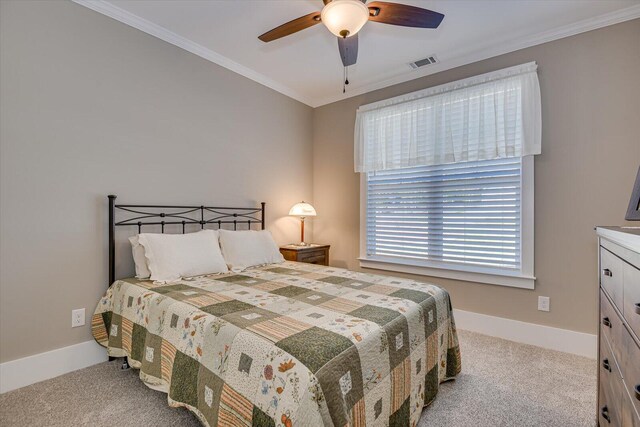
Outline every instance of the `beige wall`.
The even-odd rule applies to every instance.
[[[0,125],[0,363],[91,339],[89,326],[71,329],[71,309],[86,307],[88,321],[107,284],[107,227],[106,194],[115,193],[121,202],[168,203],[214,203],[249,206],[266,200],[268,226],[281,244],[298,237],[299,223],[286,215],[290,206],[301,199],[312,199],[312,109],[265,87],[164,42],[72,2],[8,2],[0,1],[0,82],[1,86]]]
[[[535,160],[535,273],[538,279],[534,291],[427,277],[417,277],[444,286],[451,294],[455,308],[594,334],[597,323],[597,281],[595,225],[622,225],[640,157],[640,19],[621,24],[518,51],[376,91],[318,108],[314,111],[313,182],[314,203],[319,215],[313,222],[316,239],[331,244],[332,265],[358,269],[359,231],[359,178],[353,168],[353,133],[356,109],[361,105],[448,82],[531,61],[537,61],[542,99],[543,138],[542,153]],[[537,311],[537,295],[551,296],[551,311],[547,313]]]

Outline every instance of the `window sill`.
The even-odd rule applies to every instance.
[[[534,289],[536,277],[518,273],[510,274],[502,272],[489,272],[467,271],[448,268],[440,266],[436,267],[420,265],[410,263],[396,260],[393,261],[359,257],[360,267],[388,271],[399,272],[425,276],[436,277],[488,284],[527,289]]]

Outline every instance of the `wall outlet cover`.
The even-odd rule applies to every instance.
[[[550,310],[550,297],[540,296],[538,298],[538,310],[541,311],[549,312]]]
[[[77,327],[86,325],[85,324],[85,308],[81,308],[83,309],[78,309],[72,310],[72,327]]]

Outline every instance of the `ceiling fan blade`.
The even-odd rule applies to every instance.
[[[367,4],[370,11],[369,21],[371,21],[408,27],[429,28],[438,28],[445,15],[430,10],[412,6],[394,3],[375,1]]]
[[[337,37],[338,45],[341,58],[344,66],[349,66],[355,64],[357,60],[358,50],[358,35],[356,34],[352,36],[345,38]]]
[[[320,23],[320,12],[314,12],[288,22],[273,29],[257,37],[264,42],[269,42],[289,35],[310,27],[319,23]]]

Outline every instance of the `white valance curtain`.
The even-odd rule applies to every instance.
[[[393,169],[515,157],[541,154],[541,113],[540,94],[536,63],[532,62],[435,87],[360,107],[357,112],[355,131],[355,172],[370,172]]]

